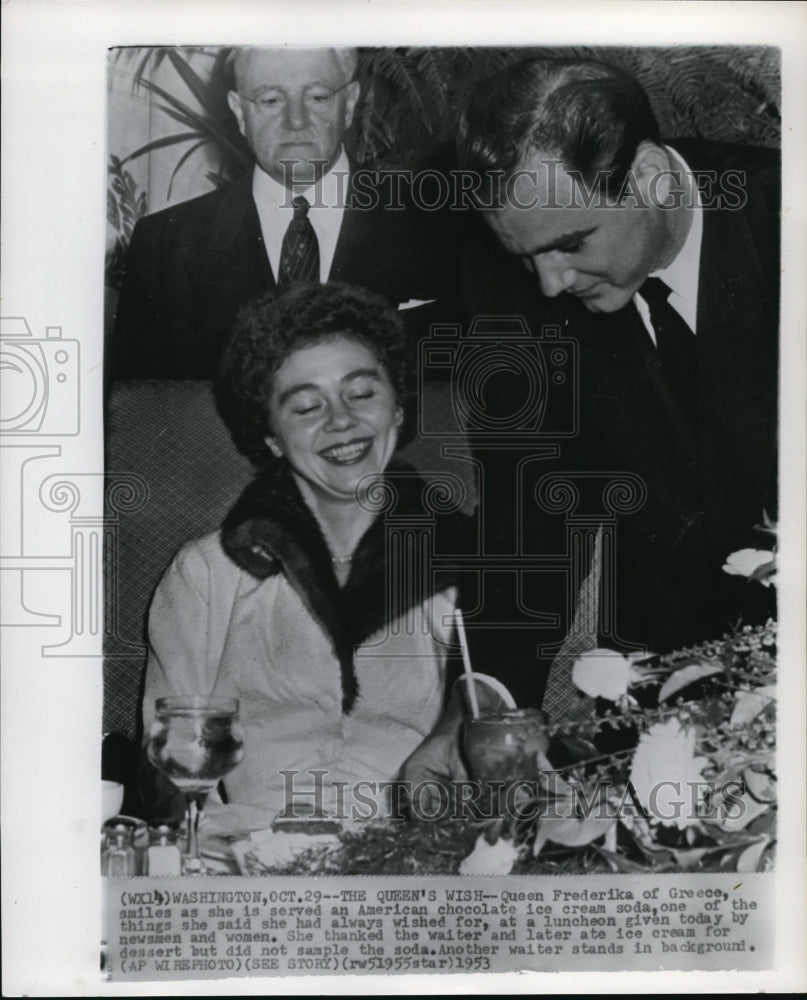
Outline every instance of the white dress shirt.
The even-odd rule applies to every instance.
[[[672,291],[667,301],[681,316],[689,326],[693,333],[697,333],[696,327],[700,256],[703,231],[703,210],[697,185],[693,177],[692,181],[695,203],[691,209],[692,221],[684,245],[670,265],[665,268],[651,272],[650,276],[660,278]],[[634,296],[634,301],[651,338],[656,344],[656,335],[650,319],[649,307],[638,291]],[[670,147],[666,147],[685,176],[692,178],[690,170],[684,160]]]
[[[343,147],[332,168],[310,187],[292,191],[276,181],[256,164],[253,174],[252,193],[257,209],[263,238],[272,271],[277,280],[283,239],[294,214],[292,199],[300,195],[306,198],[310,206],[308,217],[315,231],[319,245],[320,279],[323,283],[328,280],[344,213],[350,165]]]

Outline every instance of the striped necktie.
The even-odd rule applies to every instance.
[[[302,281],[319,281],[320,277],[319,245],[315,231],[308,217],[309,203],[305,197],[298,196],[293,199],[294,216],[287,229],[282,242],[278,280],[278,285],[283,288]]]

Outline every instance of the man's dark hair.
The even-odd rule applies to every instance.
[[[287,358],[295,351],[330,339],[341,334],[364,345],[387,372],[399,402],[405,409],[410,397],[410,375],[403,325],[397,313],[382,297],[361,288],[332,283],[300,283],[282,294],[275,290],[257,297],[245,305],[237,315],[230,340],[222,356],[217,391],[219,411],[231,434],[236,447],[258,467],[268,465],[273,459],[264,439],[270,434],[269,402],[274,376]]]
[[[496,170],[511,176],[531,151],[539,151],[560,160],[567,171],[578,170],[587,184],[610,192],[620,190],[641,141],[660,142],[659,127],[644,90],[629,73],[600,61],[565,58],[530,58],[480,82],[472,93],[460,121],[458,148],[459,167],[483,174]],[[596,177],[603,170],[607,175]]]

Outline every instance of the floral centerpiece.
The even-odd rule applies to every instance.
[[[771,621],[760,627],[745,627],[730,636],[663,656],[634,662],[610,651],[594,651],[579,658],[572,675],[582,691],[596,698],[596,710],[585,727],[579,721],[551,724],[549,758],[536,765],[536,795],[523,797],[518,806],[522,816],[508,828],[497,820],[382,821],[356,825],[339,834],[337,846],[315,847],[283,866],[265,867],[252,857],[249,873],[298,874],[541,874],[583,872],[678,871],[760,871],[773,867],[776,836],[775,696],[777,624]]]
[[[579,722],[553,726],[554,745],[571,750],[555,782],[555,795],[567,808],[546,809],[534,822],[533,856],[544,856],[550,844],[579,850],[582,864],[591,851],[612,870],[709,870],[754,871],[772,867],[776,830],[775,716],[776,665],[776,625],[770,620],[764,627],[744,627],[735,634],[663,657],[634,661],[609,651],[595,650],[578,658],[572,678],[580,690],[596,699],[597,713],[582,734]]]

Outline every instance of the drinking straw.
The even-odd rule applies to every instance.
[[[457,607],[454,611],[455,620],[461,647],[464,668],[468,681],[469,696],[473,718],[479,718],[479,708],[467,643],[463,619],[461,610]]]

